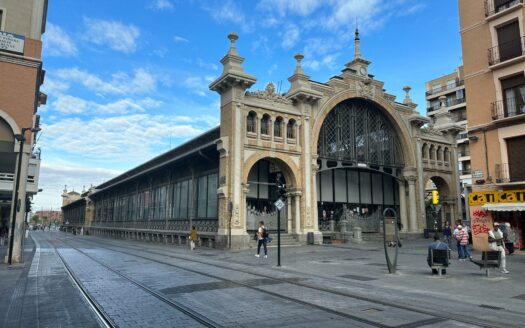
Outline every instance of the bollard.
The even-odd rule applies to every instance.
[[[353,232],[354,241],[360,243],[358,242],[362,242],[362,229],[359,227],[354,227]]]
[[[335,230],[335,222],[332,218],[332,220],[329,220],[330,231],[334,232]]]
[[[346,220],[341,220],[339,224],[340,224],[340,231],[342,235],[346,234],[347,230],[347,225],[348,221]]]

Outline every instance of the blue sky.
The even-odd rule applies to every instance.
[[[43,131],[37,145],[42,149],[40,186],[44,191],[34,198],[36,210],[60,207],[62,190],[66,184],[69,190],[81,191],[84,186],[97,185],[217,125],[219,121],[219,97],[207,87],[223,71],[220,61],[229,47],[227,33],[238,32],[237,51],[245,60],[243,66],[246,72],[258,78],[251,90],[263,89],[268,82],[274,82],[285,93],[289,87],[287,78],[292,75],[295,64],[294,53],[304,53],[303,67],[311,79],[322,82],[339,73],[353,56],[353,38],[357,18],[360,31],[362,57],[372,61],[369,71],[379,80],[384,81],[386,90],[403,101],[405,84],[412,87],[411,95],[420,112],[425,113],[424,89],[426,81],[454,71],[461,63],[461,51],[457,0],[152,0],[94,0],[86,1],[54,0],[49,3],[47,26],[44,41],[43,55],[46,80],[42,90],[48,95],[48,103],[39,109]]]

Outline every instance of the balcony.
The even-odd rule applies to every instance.
[[[506,61],[515,58],[519,57],[524,55],[524,44],[525,38],[521,37],[512,41],[503,43],[496,46],[488,49],[489,67]]]
[[[431,106],[427,108],[427,113],[438,110],[441,108],[440,104],[436,104],[436,105]]]
[[[468,132],[462,132],[464,133],[459,133],[456,138],[458,139],[456,140],[467,139],[468,137]]]
[[[459,170],[459,174],[460,176],[464,175],[468,175],[471,174],[471,170],[469,169],[461,169],[463,170]]]
[[[470,156],[470,151],[468,150],[462,150],[458,152],[458,157],[465,157]]]
[[[430,96],[430,95],[439,93],[445,91],[453,89],[463,85],[464,84],[464,80],[457,80],[456,82],[451,84],[443,85],[438,89],[432,90],[430,90],[426,92],[426,96]]]
[[[40,167],[40,158],[34,157],[29,160],[28,174],[27,181],[26,190],[28,193],[35,194],[38,192],[38,183]],[[14,188],[14,179],[15,173],[10,173],[0,172],[0,191],[5,191],[12,192]]]
[[[489,0],[485,0],[485,17],[489,17],[505,10],[518,4],[523,3],[523,0],[509,0],[505,1]],[[496,2],[499,4],[495,5],[495,3]]]
[[[497,120],[521,115],[525,114],[525,100],[521,97],[516,98],[507,98],[506,100],[502,100],[491,103],[491,107],[492,117],[493,120]]]

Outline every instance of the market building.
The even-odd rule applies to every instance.
[[[30,209],[30,198],[38,192],[38,184],[40,164],[40,152],[33,148],[39,126],[38,106],[46,102],[46,95],[39,91],[44,79],[44,71],[42,67],[42,35],[45,30],[47,11],[47,0],[31,0],[27,1],[5,0],[0,3],[0,229],[8,228],[10,237],[6,261],[16,263],[22,261],[23,238],[25,227],[25,218]]]
[[[465,90],[468,95],[467,100],[468,132],[472,174],[472,193],[469,197],[470,209],[475,245],[479,249],[487,247],[487,232],[491,227],[492,221],[509,222],[513,228],[519,231],[519,245],[523,248],[523,227],[525,223],[525,200],[519,196],[525,185],[525,80],[524,6],[522,0],[492,0],[478,1],[459,1],[460,29],[462,40]]]
[[[410,87],[405,87],[406,96],[403,102],[397,102],[395,96],[385,93],[384,84],[368,72],[370,62],[361,56],[359,35],[356,30],[354,57],[346,64],[341,73],[325,82],[312,81],[301,66],[302,54],[295,55],[296,67],[289,79],[290,89],[282,94],[277,93],[273,84],[269,83],[264,90],[248,91],[257,78],[245,72],[235,46],[238,36],[234,33],[229,34],[230,48],[221,61],[224,67],[222,74],[209,87],[220,95],[220,126],[209,131],[123,174],[96,187],[86,195],[94,209],[93,221],[83,229],[88,233],[128,238],[178,242],[185,238],[191,226],[196,226],[203,242],[216,247],[246,248],[259,221],[263,221],[274,231],[280,229],[285,236],[304,243],[309,235],[317,243],[344,227],[348,231],[358,228],[364,233],[380,232],[383,209],[390,207],[399,213],[403,234],[415,234],[441,226],[443,220],[452,220],[461,216],[456,139],[461,127],[454,122],[449,112],[444,111],[433,120],[419,114],[409,95]],[[425,185],[431,178],[441,193],[442,217],[427,217],[426,212]],[[276,184],[278,179],[286,185],[287,199],[281,213],[281,226],[277,226],[277,211],[273,203],[278,198]]]

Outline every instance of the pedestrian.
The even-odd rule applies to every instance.
[[[257,238],[258,242],[257,249],[257,254],[255,254],[255,257],[260,257],[260,252],[261,244],[264,248],[264,258],[267,258],[267,241],[268,233],[263,221],[258,222],[260,225],[257,232]]]
[[[489,248],[494,251],[499,251],[501,255],[501,272],[507,274],[510,272],[506,269],[506,264],[505,251],[503,245],[503,234],[499,228],[499,224],[495,221],[493,224],[493,230],[490,230],[488,233]]]
[[[459,254],[459,241],[457,241],[457,235],[459,231],[458,226],[461,225],[461,220],[456,220],[452,236],[456,242],[456,244],[458,252]]]
[[[506,222],[505,224],[504,241],[505,247],[508,251],[508,254],[511,255],[514,253],[514,245],[516,242],[516,237],[517,235],[515,231],[511,226],[509,222]]]
[[[472,259],[472,257],[469,251],[468,250],[468,246],[469,240],[467,231],[465,229],[464,230],[462,225],[458,225],[458,232],[455,238],[457,238],[456,239],[458,243],[458,255],[459,261],[465,261],[467,258]]]
[[[195,226],[192,226],[192,230],[191,230],[189,235],[190,245],[191,250],[195,250],[196,245],[195,243],[198,239],[198,234]]]
[[[450,225],[451,224],[447,221],[446,221],[443,228],[443,237],[449,248],[451,245],[451,239],[452,233]]]
[[[3,227],[0,227],[0,246],[4,246],[5,245],[5,241],[7,236],[7,228],[5,226],[1,226]]]
[[[427,262],[430,268],[432,266],[431,259],[431,253],[433,249],[440,250],[447,250],[448,252],[449,248],[448,245],[444,242],[440,241],[440,238],[438,234],[434,234],[434,242],[430,243],[428,247],[428,251]],[[432,274],[438,274],[438,273],[437,269],[432,269]],[[443,269],[441,273],[446,274],[446,269]],[[449,265],[448,261],[447,263],[441,263],[445,265],[443,266],[447,266]],[[440,263],[435,261],[434,261],[436,263]]]

